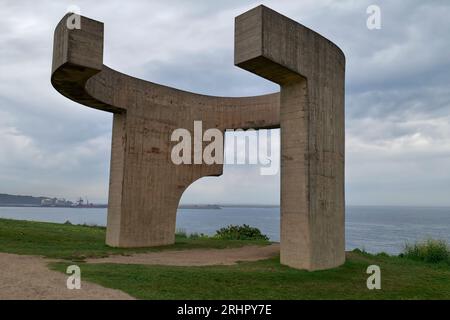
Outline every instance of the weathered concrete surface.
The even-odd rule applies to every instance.
[[[174,165],[171,160],[171,149],[175,143],[170,142],[171,133],[178,128],[185,128],[193,132],[193,120],[202,120],[204,129],[217,127],[223,131],[227,128],[265,128],[276,127],[279,122],[279,95],[275,94],[258,97],[238,98],[225,98],[200,95],[186,92],[130,77],[102,65],[103,23],[82,17],[80,30],[70,30],[66,28],[66,16],[58,25],[55,32],[52,83],[60,93],[78,102],[97,109],[114,112],[108,217],[107,242],[110,246],[131,247],[156,246],[174,243],[176,211],[182,194],[191,183],[204,176],[218,176],[222,174],[223,165]]]
[[[313,31],[270,9],[260,6],[236,18],[235,49],[235,64],[245,69],[281,85],[280,110],[281,144],[281,262],[294,267],[314,270],[334,267],[343,263],[345,259],[344,214],[344,167],[345,147],[344,114],[345,56],[337,46]]]
[[[185,128],[193,132],[193,121],[202,120],[204,129],[217,128],[222,131],[233,128],[275,128],[281,125],[282,155],[281,177],[282,181],[281,199],[282,215],[281,242],[281,261],[293,267],[313,270],[337,266],[344,261],[344,80],[345,59],[341,51],[325,38],[295,22],[265,7],[260,6],[236,18],[236,41],[235,64],[241,67],[280,84],[282,92],[255,97],[233,98],[205,96],[175,89],[131,77],[113,70],[103,64],[103,24],[81,16],[81,29],[68,30],[65,16],[55,29],[52,84],[64,96],[87,106],[114,113],[108,217],[107,244],[112,246],[129,247],[156,246],[174,243],[176,211],[181,196],[188,186],[201,177],[222,175],[223,165],[174,165],[170,157],[174,143],[170,141],[171,133],[178,128]]]

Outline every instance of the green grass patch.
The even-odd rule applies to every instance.
[[[311,272],[293,269],[279,264],[279,257],[255,262],[243,262],[233,266],[184,267],[111,264],[79,264],[82,272],[82,279],[91,281],[106,287],[119,289],[137,298],[144,299],[450,299],[450,268],[384,255],[371,255],[358,252],[349,252],[347,256],[347,261],[343,266],[330,270]],[[367,267],[373,264],[380,265],[382,290],[368,290],[366,286],[367,274]],[[68,263],[53,263],[50,268],[64,272]]]
[[[175,244],[166,246],[151,248],[136,248],[130,249],[109,247],[105,244],[106,230],[104,227],[81,226],[76,225],[39,222],[22,221],[5,219],[0,219],[0,252],[33,255],[39,255],[51,258],[58,258],[79,261],[89,257],[103,257],[114,254],[127,254],[166,250],[175,250],[201,248],[227,248],[240,247],[251,244],[254,245],[268,245],[269,241],[230,241],[206,237],[184,235],[182,234],[177,235]]]
[[[329,270],[310,272],[294,269],[281,265],[278,257],[271,259],[254,262],[244,262],[231,266],[215,266],[193,267],[128,265],[120,264],[88,264],[81,261],[86,257],[100,257],[112,254],[128,254],[147,251],[200,248],[223,248],[238,247],[250,244],[264,245],[270,243],[266,241],[220,240],[199,235],[190,236],[181,234],[177,236],[176,244],[160,248],[122,249],[105,246],[105,228],[0,219],[0,252],[23,254],[40,255],[52,258],[63,258],[71,261],[51,263],[50,268],[64,272],[69,264],[78,264],[81,268],[82,281],[91,281],[106,287],[119,289],[137,298],[146,299],[450,299],[450,266],[445,263],[428,263],[424,261],[391,256],[384,254],[372,255],[359,250],[348,253],[346,263],[341,267]],[[368,290],[366,286],[368,276],[366,272],[368,265],[378,265],[381,269],[381,290]]]
[[[449,246],[446,241],[442,240],[437,240],[429,239],[422,242],[418,242],[414,244],[406,244],[404,251],[400,256],[410,259],[427,262],[428,263],[446,263],[450,265],[450,250]]]

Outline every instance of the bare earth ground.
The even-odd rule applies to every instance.
[[[7,299],[31,299],[35,300],[48,299],[81,299],[85,300],[92,299],[106,299],[110,300],[123,299],[133,299],[132,297],[118,290],[110,289],[91,283],[82,280],[80,290],[68,290],[66,284],[68,275],[55,271],[49,270],[47,266],[50,260],[41,257],[0,253],[0,300]],[[195,266],[218,265],[232,265],[239,261],[254,261],[269,258],[279,253],[279,244],[273,244],[268,246],[247,246],[239,248],[225,249],[202,249],[156,252],[126,256],[111,256],[106,258],[86,260],[89,263],[110,263],[155,265]]]
[[[70,290],[66,288],[66,283],[68,275],[55,271],[49,270],[46,264],[50,261],[40,257],[19,255],[0,253],[0,299],[17,299],[21,300],[28,299],[38,300],[45,299],[53,300],[86,299],[106,299],[110,300],[125,299],[133,299],[132,297],[118,290],[109,289],[95,284],[89,283],[85,281],[81,280],[81,289],[77,290]]]
[[[191,266],[227,265],[231,265],[235,264],[239,261],[255,261],[270,258],[278,254],[280,249],[278,244],[273,244],[268,246],[245,246],[240,248],[220,249],[198,249],[174,251],[153,252],[138,254],[134,254],[129,256],[117,255],[102,258],[88,259],[87,263],[109,263],[130,264],[153,265]]]

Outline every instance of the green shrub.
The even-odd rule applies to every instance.
[[[208,239],[209,237],[209,236],[202,233],[193,233],[189,234],[183,229],[180,229],[176,230],[176,237],[182,239],[190,239],[194,240],[199,239]]]
[[[192,233],[189,235],[189,239],[194,239],[192,240],[201,239],[208,239],[209,237],[209,236],[202,233]]]
[[[80,226],[92,228],[102,229],[106,230],[106,227],[105,226],[101,226],[96,224],[92,224],[84,223],[80,225],[78,226]]]
[[[269,240],[268,236],[262,234],[258,228],[251,227],[245,224],[241,226],[235,225],[230,225],[226,228],[222,228],[216,231],[215,238],[226,240]]]
[[[183,229],[180,229],[176,230],[176,237],[181,238],[188,238],[188,236],[185,230]]]
[[[417,242],[414,244],[406,244],[403,252],[399,257],[403,257],[426,262],[433,263],[438,263],[446,261],[450,263],[450,249],[446,241],[442,240],[437,240],[429,239],[423,242]]]
[[[389,257],[389,254],[385,252],[380,252],[375,255],[378,257],[382,257],[386,258]]]
[[[351,251],[357,253],[362,254],[368,254],[368,253],[363,246],[360,250],[360,248],[356,248]]]

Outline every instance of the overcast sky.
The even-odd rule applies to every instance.
[[[190,91],[215,95],[243,96],[279,91],[276,85],[233,66],[234,17],[262,3],[317,31],[337,44],[345,52],[347,64],[346,88],[346,204],[393,205],[450,205],[450,1],[365,1],[359,0],[329,1],[325,0],[223,1],[197,0],[193,1],[34,1],[0,0],[0,193],[54,196],[74,199],[83,195],[96,202],[107,202],[112,115],[74,103],[57,93],[50,84],[53,32],[55,26],[71,5],[79,6],[83,15],[105,23],[105,49],[104,62],[115,69],[137,77]],[[257,166],[226,166],[222,178],[202,178],[191,186],[182,198],[183,203],[279,203],[279,176],[261,176]],[[381,30],[368,30],[366,9],[371,3],[381,7]]]

